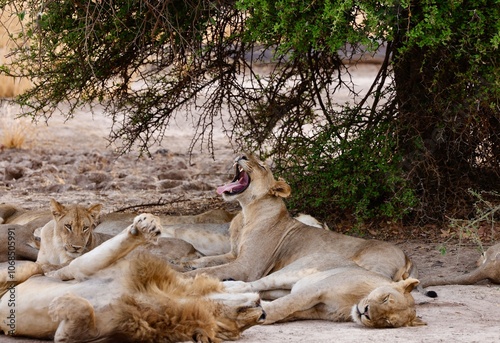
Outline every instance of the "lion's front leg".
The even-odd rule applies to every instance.
[[[285,268],[257,280],[251,282],[235,281],[224,281],[225,290],[231,293],[260,292],[259,293],[268,291],[283,290],[290,291],[295,283],[299,281],[306,273],[300,270],[297,270]]]
[[[229,263],[235,260],[235,255],[231,252],[222,255],[208,256],[202,257],[197,259],[181,263],[180,265],[187,271],[196,269],[209,267],[221,265]]]
[[[264,324],[272,324],[278,322],[283,322],[300,319],[329,319],[327,318],[323,318],[321,311],[317,311],[315,307],[320,301],[322,293],[316,289],[312,288],[304,291],[289,294],[272,301],[262,301],[261,304],[267,315]]]
[[[67,266],[60,269],[48,275],[49,276],[59,278],[62,280],[77,279],[83,279],[107,267],[125,256],[134,249],[140,245],[149,242],[156,243],[161,233],[161,229],[160,218],[151,214],[140,214],[134,218],[133,223],[123,231],[94,249],[75,259]]]
[[[49,304],[49,314],[54,322],[60,322],[54,337],[54,342],[83,342],[95,339],[99,334],[96,326],[94,308],[87,300],[81,297],[69,293],[56,298]]]

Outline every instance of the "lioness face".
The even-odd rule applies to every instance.
[[[235,159],[235,176],[232,182],[223,186],[217,188],[218,194],[222,194],[224,200],[229,201],[238,200],[242,205],[261,198],[268,195],[283,197],[288,197],[291,191],[290,187],[284,180],[275,180],[270,168],[263,162],[259,160],[253,155],[247,156],[244,155]]]
[[[56,233],[62,241],[65,250],[71,257],[78,257],[84,252],[85,248],[89,242],[93,229],[96,227],[99,213],[101,209],[101,205],[99,204],[93,205],[88,208],[78,205],[64,206],[52,199],[51,202],[51,208],[56,227],[55,228]]]
[[[361,300],[358,304],[353,306],[351,314],[354,321],[365,326],[375,328],[391,328],[407,326],[414,326],[427,325],[423,321],[417,318],[414,300],[410,293],[413,288],[418,284],[418,280],[412,279],[407,279],[399,282],[392,286],[383,286],[375,289],[365,298]]]
[[[210,296],[219,306],[218,310],[215,316],[218,328],[216,336],[220,339],[225,340],[235,340],[239,338],[242,332],[252,326],[265,322],[266,314],[260,304],[260,296],[256,293],[240,293],[236,294],[222,293],[218,293]]]

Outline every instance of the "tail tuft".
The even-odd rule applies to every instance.
[[[433,298],[437,298],[438,296],[438,294],[434,291],[430,290],[432,291],[425,291],[424,294],[425,295],[428,297]]]

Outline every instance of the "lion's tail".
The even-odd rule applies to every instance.
[[[435,298],[438,296],[437,292],[436,292],[432,290],[428,290],[424,289],[424,288],[420,282],[417,286],[417,291],[424,295],[429,297],[431,298]],[[411,265],[409,269],[409,277],[417,279],[419,279],[418,270],[416,263],[412,260],[411,260],[407,257]]]

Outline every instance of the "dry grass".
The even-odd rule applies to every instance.
[[[5,149],[18,149],[23,148],[29,136],[33,129],[30,126],[25,120],[18,119],[16,120],[3,120],[0,124],[1,131],[0,140],[0,145]],[[11,123],[4,123],[8,121]]]
[[[36,137],[37,129],[35,125],[27,118],[18,118],[19,109],[8,104],[4,103],[0,108],[0,148],[5,149],[13,149],[30,148],[31,145]]]
[[[3,75],[0,75],[0,98],[12,98],[23,93],[30,88],[32,84],[28,79],[22,78],[15,78]],[[0,48],[0,50],[0,55],[2,52]],[[0,64],[2,64],[1,60]]]

